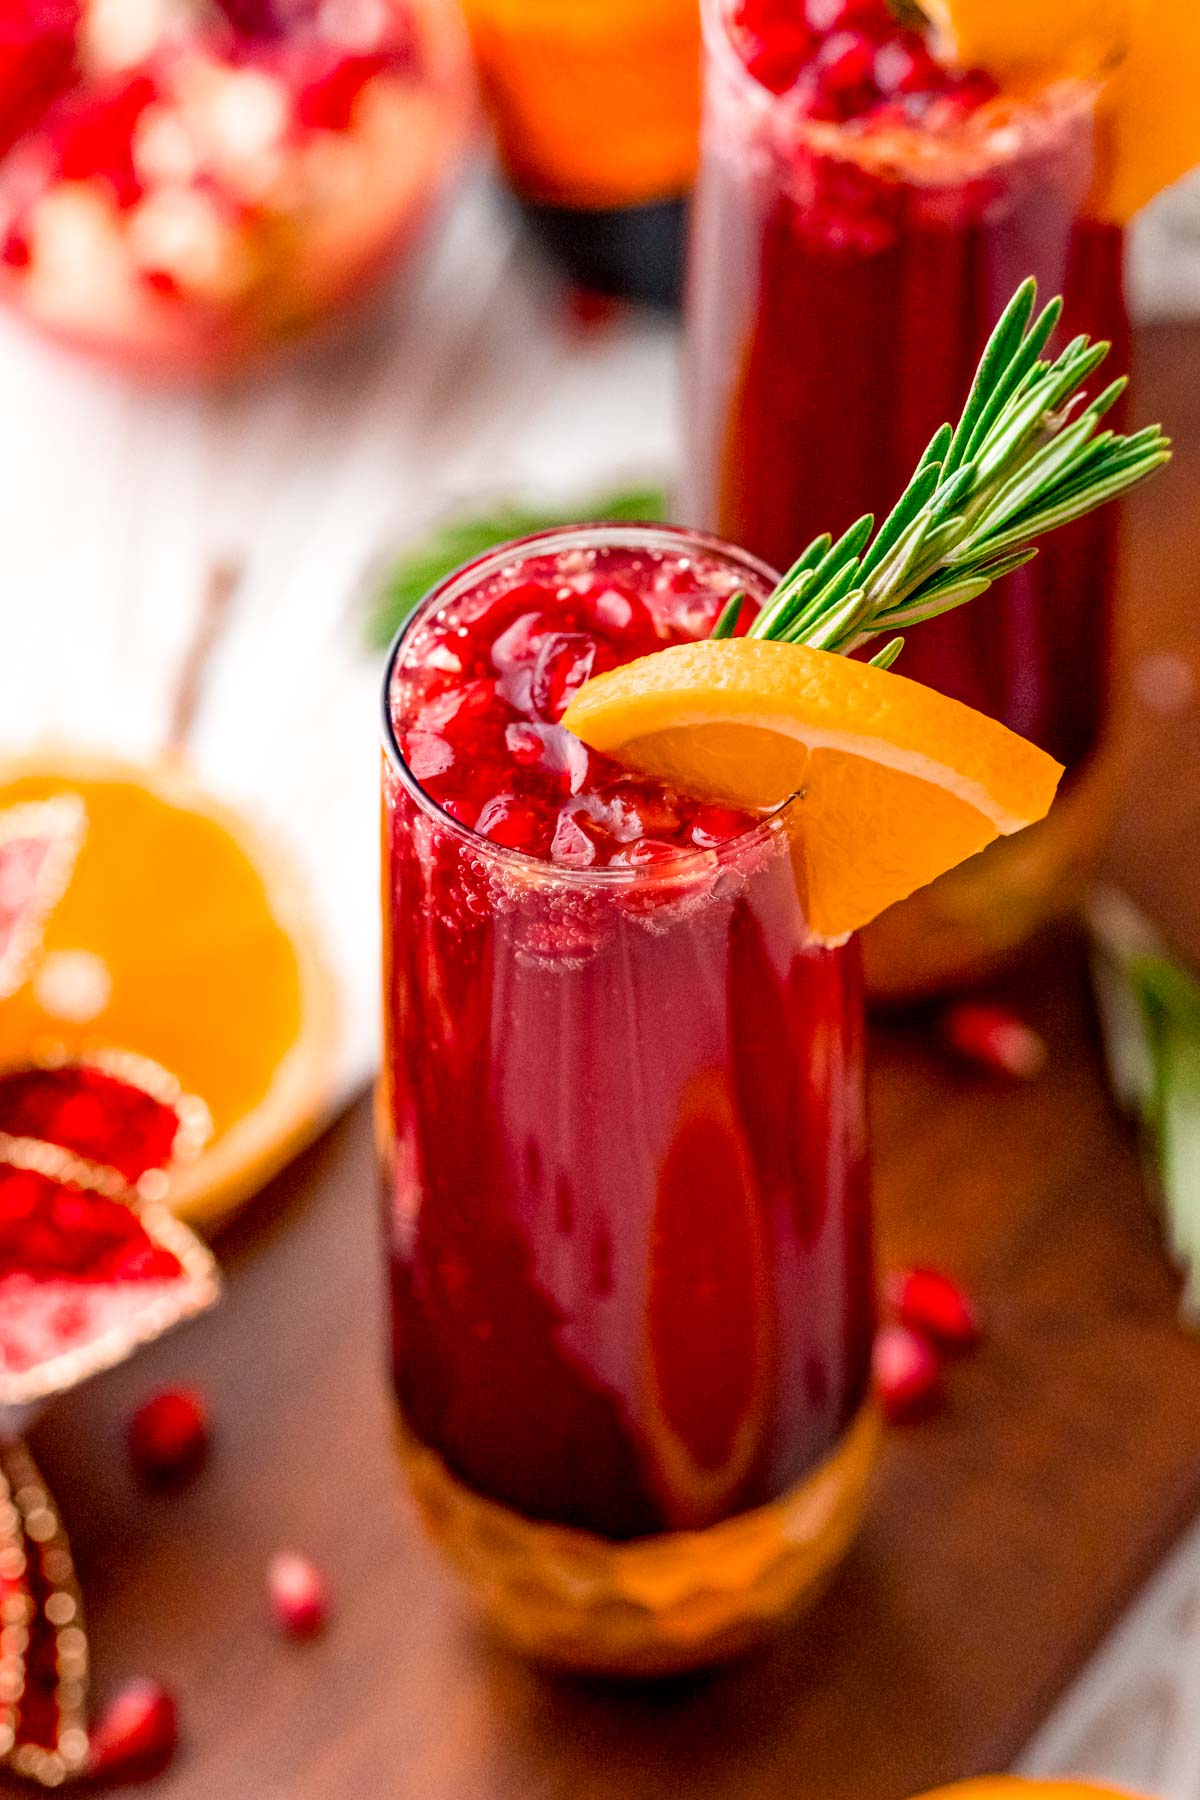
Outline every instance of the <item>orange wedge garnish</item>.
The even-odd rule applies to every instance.
[[[601,675],[582,688],[562,722],[591,747],[692,794],[765,815],[792,799],[796,866],[810,928],[816,937],[836,942],[989,844],[1046,816],[1063,770],[1049,756],[991,719],[902,676],[801,645],[746,638],[677,646]]]
[[[40,1062],[87,1061],[124,1054],[157,1064],[206,1107],[213,1123],[208,1148],[172,1178],[171,1204],[182,1216],[207,1222],[229,1210],[265,1181],[321,1122],[331,1098],[336,1013],[332,983],[294,871],[238,815],[216,804],[173,764],[135,765],[84,755],[62,754],[0,764],[0,810],[68,796],[82,808],[81,837],[74,868],[46,918],[19,987],[0,1005],[0,1071]]]
[[[923,0],[924,8],[937,25],[946,52],[960,65],[984,67],[1004,84],[1078,77],[1103,80],[1098,176],[1090,211],[1109,222],[1126,223],[1152,198],[1200,162],[1200,9],[1195,0]]]

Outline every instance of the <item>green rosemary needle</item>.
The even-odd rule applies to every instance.
[[[799,643],[845,655],[874,640],[966,604],[1038,554],[1033,541],[1127,492],[1171,459],[1170,442],[1156,425],[1128,436],[1099,427],[1127,384],[1120,377],[1088,404],[1083,388],[1112,348],[1078,336],[1051,362],[1041,356],[1063,311],[1057,297],[1035,318],[1037,284],[1031,277],[1017,290],[984,350],[958,426],[943,425],[935,434],[897,505],[876,531],[873,515],[863,515],[835,544],[827,534],[815,540],[785,575],[748,631],[752,637]],[[733,635],[744,597],[737,594],[724,609],[713,636]],[[871,660],[876,667],[891,667],[904,643],[894,635]]]

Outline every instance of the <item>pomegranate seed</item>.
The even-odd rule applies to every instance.
[[[977,1343],[980,1333],[976,1312],[962,1289],[947,1274],[929,1269],[917,1269],[896,1275],[888,1282],[888,1297],[901,1323],[946,1349],[966,1349]]]
[[[178,1740],[177,1711],[173,1698],[159,1683],[141,1677],[126,1684],[112,1700],[90,1735],[88,1769],[90,1777],[118,1781],[154,1776],[162,1772],[172,1759]]]
[[[1019,1080],[1032,1080],[1042,1073],[1048,1061],[1047,1045],[1041,1035],[1017,1016],[1002,1006],[963,1001],[947,1010],[943,1023],[944,1034],[951,1047],[964,1059],[996,1073]]]
[[[602,293],[577,284],[570,284],[564,291],[564,306],[569,322],[582,332],[599,331],[611,325],[625,310],[619,297]]]
[[[149,1399],[133,1414],[128,1429],[128,1444],[134,1466],[143,1480],[152,1484],[167,1484],[184,1480],[195,1474],[204,1461],[208,1446],[210,1417],[206,1399],[197,1389],[163,1390]]]
[[[546,746],[540,731],[536,725],[525,723],[516,723],[507,726],[505,736],[507,749],[513,761],[520,767],[539,767],[543,761]]]
[[[411,773],[419,782],[426,783],[446,774],[453,768],[455,758],[453,746],[435,732],[416,730],[406,734],[403,746],[406,761]]]
[[[937,1356],[927,1340],[904,1324],[884,1326],[877,1335],[874,1350],[874,1376],[885,1418],[891,1423],[901,1423],[925,1415],[940,1401],[942,1394],[941,1370]]]
[[[668,860],[678,854],[677,847],[669,843],[645,838],[618,851],[611,857],[611,867],[639,868]]]
[[[281,1550],[273,1554],[267,1565],[267,1588],[273,1612],[282,1631],[290,1637],[305,1638],[317,1635],[327,1623],[329,1611],[328,1597],[325,1580],[311,1559],[295,1551]]]
[[[373,52],[341,57],[333,66],[307,85],[297,96],[296,109],[298,122],[305,127],[339,132],[347,130],[351,124],[357,102],[366,86],[389,68],[391,60],[387,53]]]
[[[813,54],[814,40],[802,24],[780,27],[745,57],[748,70],[756,80],[773,92],[781,94],[793,85]]]
[[[479,809],[468,797],[450,797],[441,802],[442,810],[457,822],[470,830],[474,830]]]
[[[580,869],[590,867],[596,860],[596,845],[578,820],[569,811],[563,811],[559,817],[551,847],[551,857],[555,863],[566,867]]]
[[[613,665],[611,653],[603,660],[603,651],[594,638],[581,632],[552,633],[541,644],[533,674],[532,702],[536,710],[546,719],[557,723],[575,695],[593,674]]]
[[[522,804],[509,795],[500,795],[489,801],[478,815],[475,828],[481,835],[508,848],[529,851],[542,831],[541,822],[531,806]]]
[[[700,848],[714,848],[742,834],[748,829],[751,822],[746,816],[731,809],[713,805],[697,808],[692,821],[691,837],[694,843]]]
[[[805,0],[805,13],[810,30],[820,35],[855,26],[865,26],[880,31],[890,30],[894,24],[885,0]]]
[[[554,629],[544,610],[523,612],[491,644],[490,655],[493,666],[502,673],[531,666],[535,662],[543,640]],[[544,602],[547,597],[544,593],[541,596]]]
[[[897,94],[936,93],[945,86],[945,76],[919,39],[888,41],[879,47],[874,58],[874,81],[885,97]]]
[[[839,95],[861,88],[873,82],[875,50],[870,40],[857,31],[839,31],[832,34],[823,45],[818,58],[821,85],[827,92]]]
[[[643,640],[649,648],[656,644],[657,636],[652,618],[641,597],[609,584],[587,598],[587,615],[596,628],[626,646]]]

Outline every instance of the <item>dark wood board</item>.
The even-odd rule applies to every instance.
[[[953,1371],[944,1415],[890,1437],[866,1533],[820,1608],[770,1651],[720,1676],[637,1692],[557,1682],[534,1675],[488,1643],[420,1536],[401,1495],[389,1443],[369,1109],[361,1104],[221,1240],[230,1285],[224,1307],[58,1407],[37,1429],[34,1446],[71,1527],[89,1610],[99,1696],[132,1673],[154,1673],[178,1689],[188,1742],[155,1794],[171,1800],[571,1800],[891,1800],[1010,1759],[1200,1501],[1200,1342],[1175,1329],[1175,1297],[1129,1135],[1107,1100],[1078,943],[1069,936],[1046,944],[1008,984],[1013,999],[1049,1036],[1052,1070],[1030,1087],[1005,1087],[952,1068],[919,1018],[877,1031],[874,1106],[883,1261],[929,1259],[961,1271],[988,1315],[986,1347]],[[1165,644],[1200,662],[1192,614],[1200,577],[1200,333],[1154,333],[1144,343],[1143,409],[1166,412],[1185,440],[1179,465],[1137,509],[1127,655]],[[1179,940],[1200,952],[1196,815],[1200,807],[1200,729],[1195,708],[1169,718],[1129,707],[1128,802],[1113,855]],[[212,1393],[220,1434],[209,1470],[182,1495],[147,1498],[131,1481],[123,1452],[123,1422],[141,1394],[172,1380],[200,1380]],[[268,1621],[261,1576],[269,1551],[286,1543],[310,1551],[330,1573],[339,1611],[327,1637],[305,1648],[280,1643]]]

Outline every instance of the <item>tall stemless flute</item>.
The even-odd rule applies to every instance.
[[[394,646],[385,692],[384,877],[386,1053],[380,1112],[401,1453],[429,1527],[502,1631],[529,1655],[575,1668],[655,1674],[728,1657],[804,1602],[844,1552],[858,1521],[876,1433],[869,1391],[874,1315],[857,948],[813,946],[798,902],[787,810],[763,822],[697,804],[589,754],[554,722],[588,671],[706,631],[736,587],[761,604],[775,579],[762,565],[705,537],[625,525],[545,534],[478,561],[431,594]]]
[[[1093,168],[1094,95],[1078,84],[1011,99],[979,77],[947,78],[897,26],[875,54],[909,70],[905,92],[885,103],[875,88],[833,98],[814,88],[820,57],[796,84],[777,94],[750,73],[731,35],[732,0],[705,0],[706,116],[689,276],[686,516],[782,566],[820,531],[842,532],[859,514],[893,505],[936,426],[956,415],[984,341],[1019,280],[1036,273],[1045,293],[1064,292],[1066,330],[1113,339],[1124,362],[1127,332],[1122,294],[1121,233],[1084,217]],[[1117,514],[1106,508],[1057,535],[992,597],[923,625],[909,639],[897,671],[954,696],[1025,734],[1076,772],[1052,818],[1016,845],[1001,844],[880,920],[864,935],[869,983],[876,991],[909,992],[973,976],[1071,898],[1105,824],[1107,785],[1094,762],[1106,711]]]

